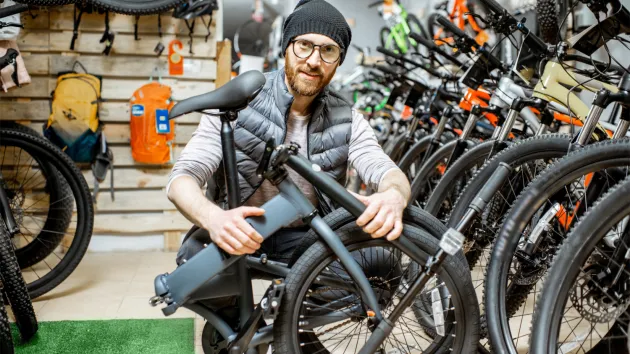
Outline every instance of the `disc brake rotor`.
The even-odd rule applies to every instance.
[[[627,296],[619,295],[614,291],[597,282],[600,274],[607,274],[603,267],[597,265],[587,266],[587,270],[581,273],[570,292],[570,299],[574,308],[579,312],[582,317],[592,323],[609,323],[615,320],[626,311],[630,302]]]

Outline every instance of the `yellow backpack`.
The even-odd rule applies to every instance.
[[[51,113],[44,127],[44,135],[52,142],[59,147],[71,157],[73,161],[83,163],[91,163],[94,176],[97,182],[101,182],[105,179],[108,169],[113,169],[113,155],[107,145],[102,129],[102,125],[99,119],[99,105],[101,101],[101,78],[88,73],[81,63],[75,62],[73,71],[60,73],[57,79],[57,85],[52,95]],[[83,69],[83,73],[74,72],[77,64]]]

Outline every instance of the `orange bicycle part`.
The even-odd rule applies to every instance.
[[[451,22],[453,22],[456,26],[462,30],[465,30],[466,24],[466,20],[476,34],[475,41],[480,45],[482,45],[488,41],[489,37],[485,30],[479,27],[474,18],[469,15],[467,15],[465,19],[463,15],[470,12],[465,0],[456,0],[451,11],[448,16]],[[453,37],[440,38],[440,35],[444,32],[443,28],[439,28],[434,36],[435,44],[439,46],[445,43],[451,44],[455,43]]]
[[[570,229],[572,222],[576,215],[581,203],[581,201],[577,201],[574,207],[572,212],[568,212],[564,206],[560,206],[560,210],[556,214],[556,218],[557,216],[559,222],[566,231]],[[585,176],[584,185],[585,188],[589,186],[595,173],[590,173]]]

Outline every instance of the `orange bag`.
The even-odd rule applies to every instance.
[[[172,144],[175,137],[175,121],[168,121],[168,114],[174,103],[171,98],[172,91],[170,87],[159,82],[150,82],[135,91],[130,101],[130,132],[132,155],[136,162],[151,164],[165,164],[173,161],[172,150]]]

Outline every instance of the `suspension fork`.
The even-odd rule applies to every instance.
[[[428,282],[437,272],[446,258],[450,255],[454,255],[461,250],[462,245],[465,238],[463,232],[468,230],[477,216],[483,211],[494,195],[504,184],[512,170],[510,166],[505,163],[500,163],[497,169],[477,195],[468,208],[467,212],[459,222],[455,228],[451,228],[446,231],[440,241],[438,251],[428,259],[423,272],[415,279],[396,307],[392,311],[387,318],[380,322],[358,354],[370,354],[375,353],[393,330],[396,322],[403,314],[407,307],[411,305],[419,292],[423,289]]]
[[[466,122],[462,134],[459,138],[447,162],[446,170],[448,170],[453,163],[460,157],[462,156],[465,151],[468,147],[467,141],[475,126],[480,117],[486,113],[497,114],[500,112],[500,108],[496,106],[490,106],[484,107],[474,104],[471,109],[469,117]]]
[[[451,107],[446,107],[443,112],[439,122],[432,136],[431,142],[427,148],[426,152],[425,152],[420,165],[424,165],[428,158],[438,149],[440,145],[441,137],[444,131],[446,123],[450,118],[452,111]]]
[[[3,186],[4,182],[2,174],[0,172],[0,215],[4,221],[6,225],[10,235],[14,235],[15,233],[19,232],[19,227],[14,219],[8,196]]]

